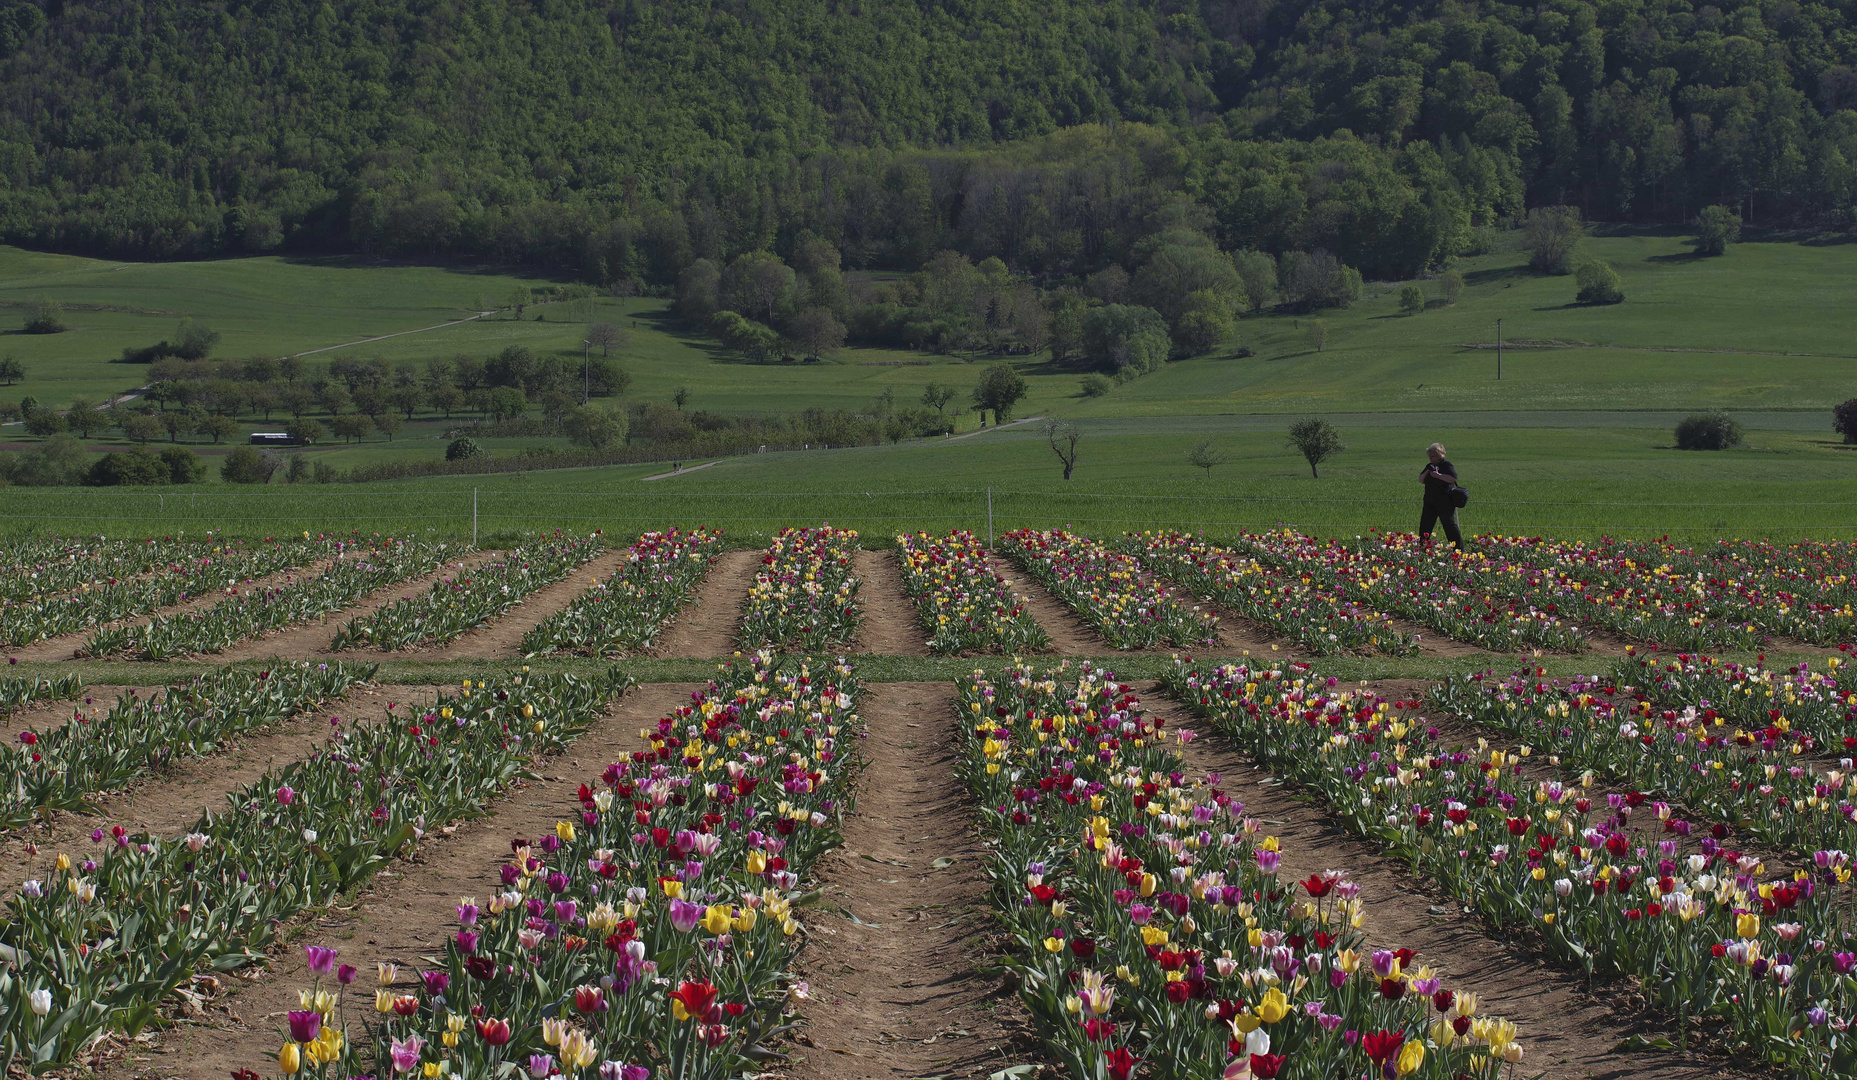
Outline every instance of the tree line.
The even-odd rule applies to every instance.
[[[1142,0],[975,0],[959,7],[870,0],[849,20],[828,0],[759,5],[739,0],[550,0],[528,5],[367,0],[259,5],[0,1],[0,240],[115,256],[182,257],[241,251],[345,251],[525,264],[571,272],[605,288],[672,289],[689,266],[767,250],[794,264],[808,234],[835,245],[848,269],[918,270],[946,250],[1043,278],[1133,267],[1143,238],[1186,227],[1231,250],[1327,252],[1372,278],[1401,278],[1483,243],[1487,229],[1537,206],[1568,205],[1596,221],[1687,221],[1716,204],[1755,224],[1847,228],[1857,205],[1857,42],[1848,5],[1744,0],[1697,6],[1637,0],[1470,6],[1447,0],[1385,5],[1342,0],[1149,3]]]

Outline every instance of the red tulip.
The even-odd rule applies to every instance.
[[[719,992],[717,988],[707,983],[686,981],[682,983],[678,990],[669,993],[669,997],[680,1005],[687,1017],[704,1020],[715,1007],[715,1001]]]
[[[475,1021],[475,1026],[478,1033],[485,1042],[494,1047],[500,1047],[508,1043],[512,1036],[512,1030],[507,1021],[495,1018]]]
[[[1312,874],[1310,878],[1301,883],[1312,898],[1322,898],[1332,891],[1334,883],[1332,881],[1323,879],[1320,875]]]
[[[1274,1080],[1279,1074],[1286,1060],[1285,1055],[1251,1054],[1250,1059],[1250,1065],[1253,1076],[1261,1080]]]
[[[1372,1061],[1382,1065],[1398,1053],[1405,1040],[1404,1033],[1384,1031],[1377,1031],[1362,1036],[1362,1048]]]
[[[1105,1056],[1105,1064],[1112,1080],[1130,1080],[1140,1059],[1135,1057],[1125,1048],[1118,1048]]]

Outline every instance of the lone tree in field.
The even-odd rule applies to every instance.
[[[830,310],[823,307],[813,307],[801,312],[789,324],[788,335],[808,356],[816,358],[836,352],[843,347],[847,334],[846,326],[836,318]]]
[[[1465,283],[1462,273],[1455,269],[1449,269],[1439,276],[1440,293],[1446,305],[1454,305],[1464,289]]]
[[[1346,449],[1336,429],[1324,419],[1311,417],[1296,421],[1289,430],[1288,444],[1302,453],[1310,465],[1313,477],[1319,479],[1318,464]]]
[[[627,337],[626,331],[616,324],[609,322],[592,323],[588,328],[586,341],[592,346],[601,348],[603,358],[608,357],[612,348],[623,348]]]
[[[1212,469],[1218,465],[1224,464],[1229,460],[1224,452],[1215,447],[1211,439],[1203,439],[1190,448],[1185,458],[1190,465],[1204,469],[1209,477]]]
[[[1424,312],[1427,302],[1423,288],[1416,284],[1408,284],[1401,289],[1400,304],[1401,311],[1408,315],[1414,315]]]
[[[1625,298],[1620,278],[1607,262],[1595,260],[1581,266],[1577,275],[1578,292],[1576,298],[1579,303],[1605,305],[1621,303]]]
[[[977,408],[983,412],[993,411],[996,425],[1008,422],[1013,409],[1026,392],[1026,383],[1022,376],[1009,364],[1000,363],[989,366],[983,373],[979,383],[973,392],[973,399]]]
[[[1833,410],[1834,430],[1843,436],[1843,441],[1848,444],[1857,444],[1857,397],[1835,406]]]
[[[25,375],[23,365],[10,354],[0,359],[0,382],[10,386],[23,379]]]
[[[1678,424],[1675,430],[1676,447],[1686,450],[1725,450],[1741,445],[1744,433],[1739,423],[1722,410],[1715,410],[1708,413],[1690,415]]]
[[[1584,228],[1578,209],[1570,206],[1547,206],[1529,211],[1523,223],[1524,246],[1530,253],[1530,266],[1537,272],[1560,275],[1571,273],[1575,267],[1575,256],[1580,241],[1584,236]]]
[[[1325,320],[1316,319],[1310,321],[1305,331],[1308,342],[1314,351],[1319,352],[1324,351],[1327,338],[1327,325]]]
[[[1699,254],[1714,256],[1725,254],[1730,245],[1739,241],[1742,222],[1739,216],[1726,206],[1716,205],[1704,208],[1699,214],[1696,222],[1697,234],[1697,249]]]
[[[1071,478],[1078,456],[1078,446],[1081,436],[1080,430],[1071,422],[1051,419],[1044,426],[1048,441],[1063,466],[1063,477],[1067,481]]]
[[[935,408],[939,416],[944,414],[945,407],[955,395],[957,390],[953,387],[931,382],[925,388],[920,400],[924,406]]]
[[[68,329],[62,318],[62,307],[58,301],[48,296],[39,296],[29,302],[27,308],[27,316],[21,331],[28,334],[54,334],[61,333]]]

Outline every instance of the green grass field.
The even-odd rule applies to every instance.
[[[1257,355],[1237,360],[1226,351],[1178,363],[1096,399],[1081,396],[1077,376],[1038,357],[1016,360],[1031,388],[1018,414],[1074,417],[1086,432],[1077,477],[1066,485],[1035,424],[967,439],[741,458],[670,480],[639,482],[665,466],[567,470],[361,485],[144,491],[8,491],[8,526],[61,531],[154,532],[223,526],[244,533],[328,527],[468,533],[471,491],[478,492],[480,535],[538,528],[714,523],[746,536],[823,517],[885,536],[894,527],[986,527],[985,489],[994,488],[994,525],[1071,524],[1094,532],[1167,523],[1226,530],[1284,522],[1338,531],[1412,527],[1423,445],[1444,440],[1474,493],[1466,524],[1496,531],[1730,533],[1849,536],[1857,519],[1857,455],[1830,432],[1829,406],[1857,394],[1857,247],[1772,240],[1740,244],[1722,259],[1695,259],[1681,235],[1594,237],[1586,249],[1619,269],[1629,299],[1609,309],[1572,306],[1573,279],[1535,277],[1515,251],[1464,260],[1468,288],[1455,306],[1398,315],[1398,283],[1375,283],[1353,308],[1326,313],[1327,348],[1310,349],[1307,317],[1279,315],[1241,319],[1237,338]],[[61,299],[76,331],[48,337],[9,333],[0,348],[25,362],[28,378],[10,391],[53,403],[133,388],[140,370],[106,362],[123,349],[169,336],[180,318],[195,317],[223,332],[223,355],[279,355],[432,326],[493,306],[524,278],[451,269],[267,258],[159,265],[119,264],[0,248],[0,312],[43,294]],[[969,387],[989,359],[855,349],[819,364],[746,364],[674,324],[658,298],[538,306],[527,319],[489,318],[316,354],[380,355],[394,361],[491,354],[510,344],[577,357],[588,320],[615,320],[632,331],[620,360],[634,377],[630,398],[660,401],[687,385],[695,408],[744,413],[866,407],[889,386],[906,403],[929,381]],[[446,422],[423,414],[393,439],[317,448],[315,458],[340,466],[440,456]],[[1745,448],[1711,455],[1672,450],[1671,427],[1687,410],[1730,408],[1749,430]],[[1334,420],[1350,447],[1315,480],[1282,442],[1288,417],[1312,412]],[[1208,476],[1185,463],[1186,448],[1210,437],[1229,459]],[[1499,383],[1492,344],[1501,318],[1505,340],[1555,341],[1563,347],[1506,349]],[[560,440],[494,440],[499,455]],[[251,416],[246,430],[279,427]]]

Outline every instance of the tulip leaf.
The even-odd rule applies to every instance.
[[[1645,1050],[1652,1050],[1671,1051],[1678,1048],[1669,1038],[1660,1036],[1653,1038],[1649,1038],[1643,1035],[1633,1035],[1618,1043],[1611,1052],[1618,1053]]]
[[[1034,1075],[1040,1070],[1041,1066],[1036,1064],[1021,1064],[997,1071],[989,1076],[987,1080],[1023,1080]]]
[[[933,869],[941,869],[950,867],[956,864],[959,860],[953,857],[943,856],[932,860],[930,864]]]

